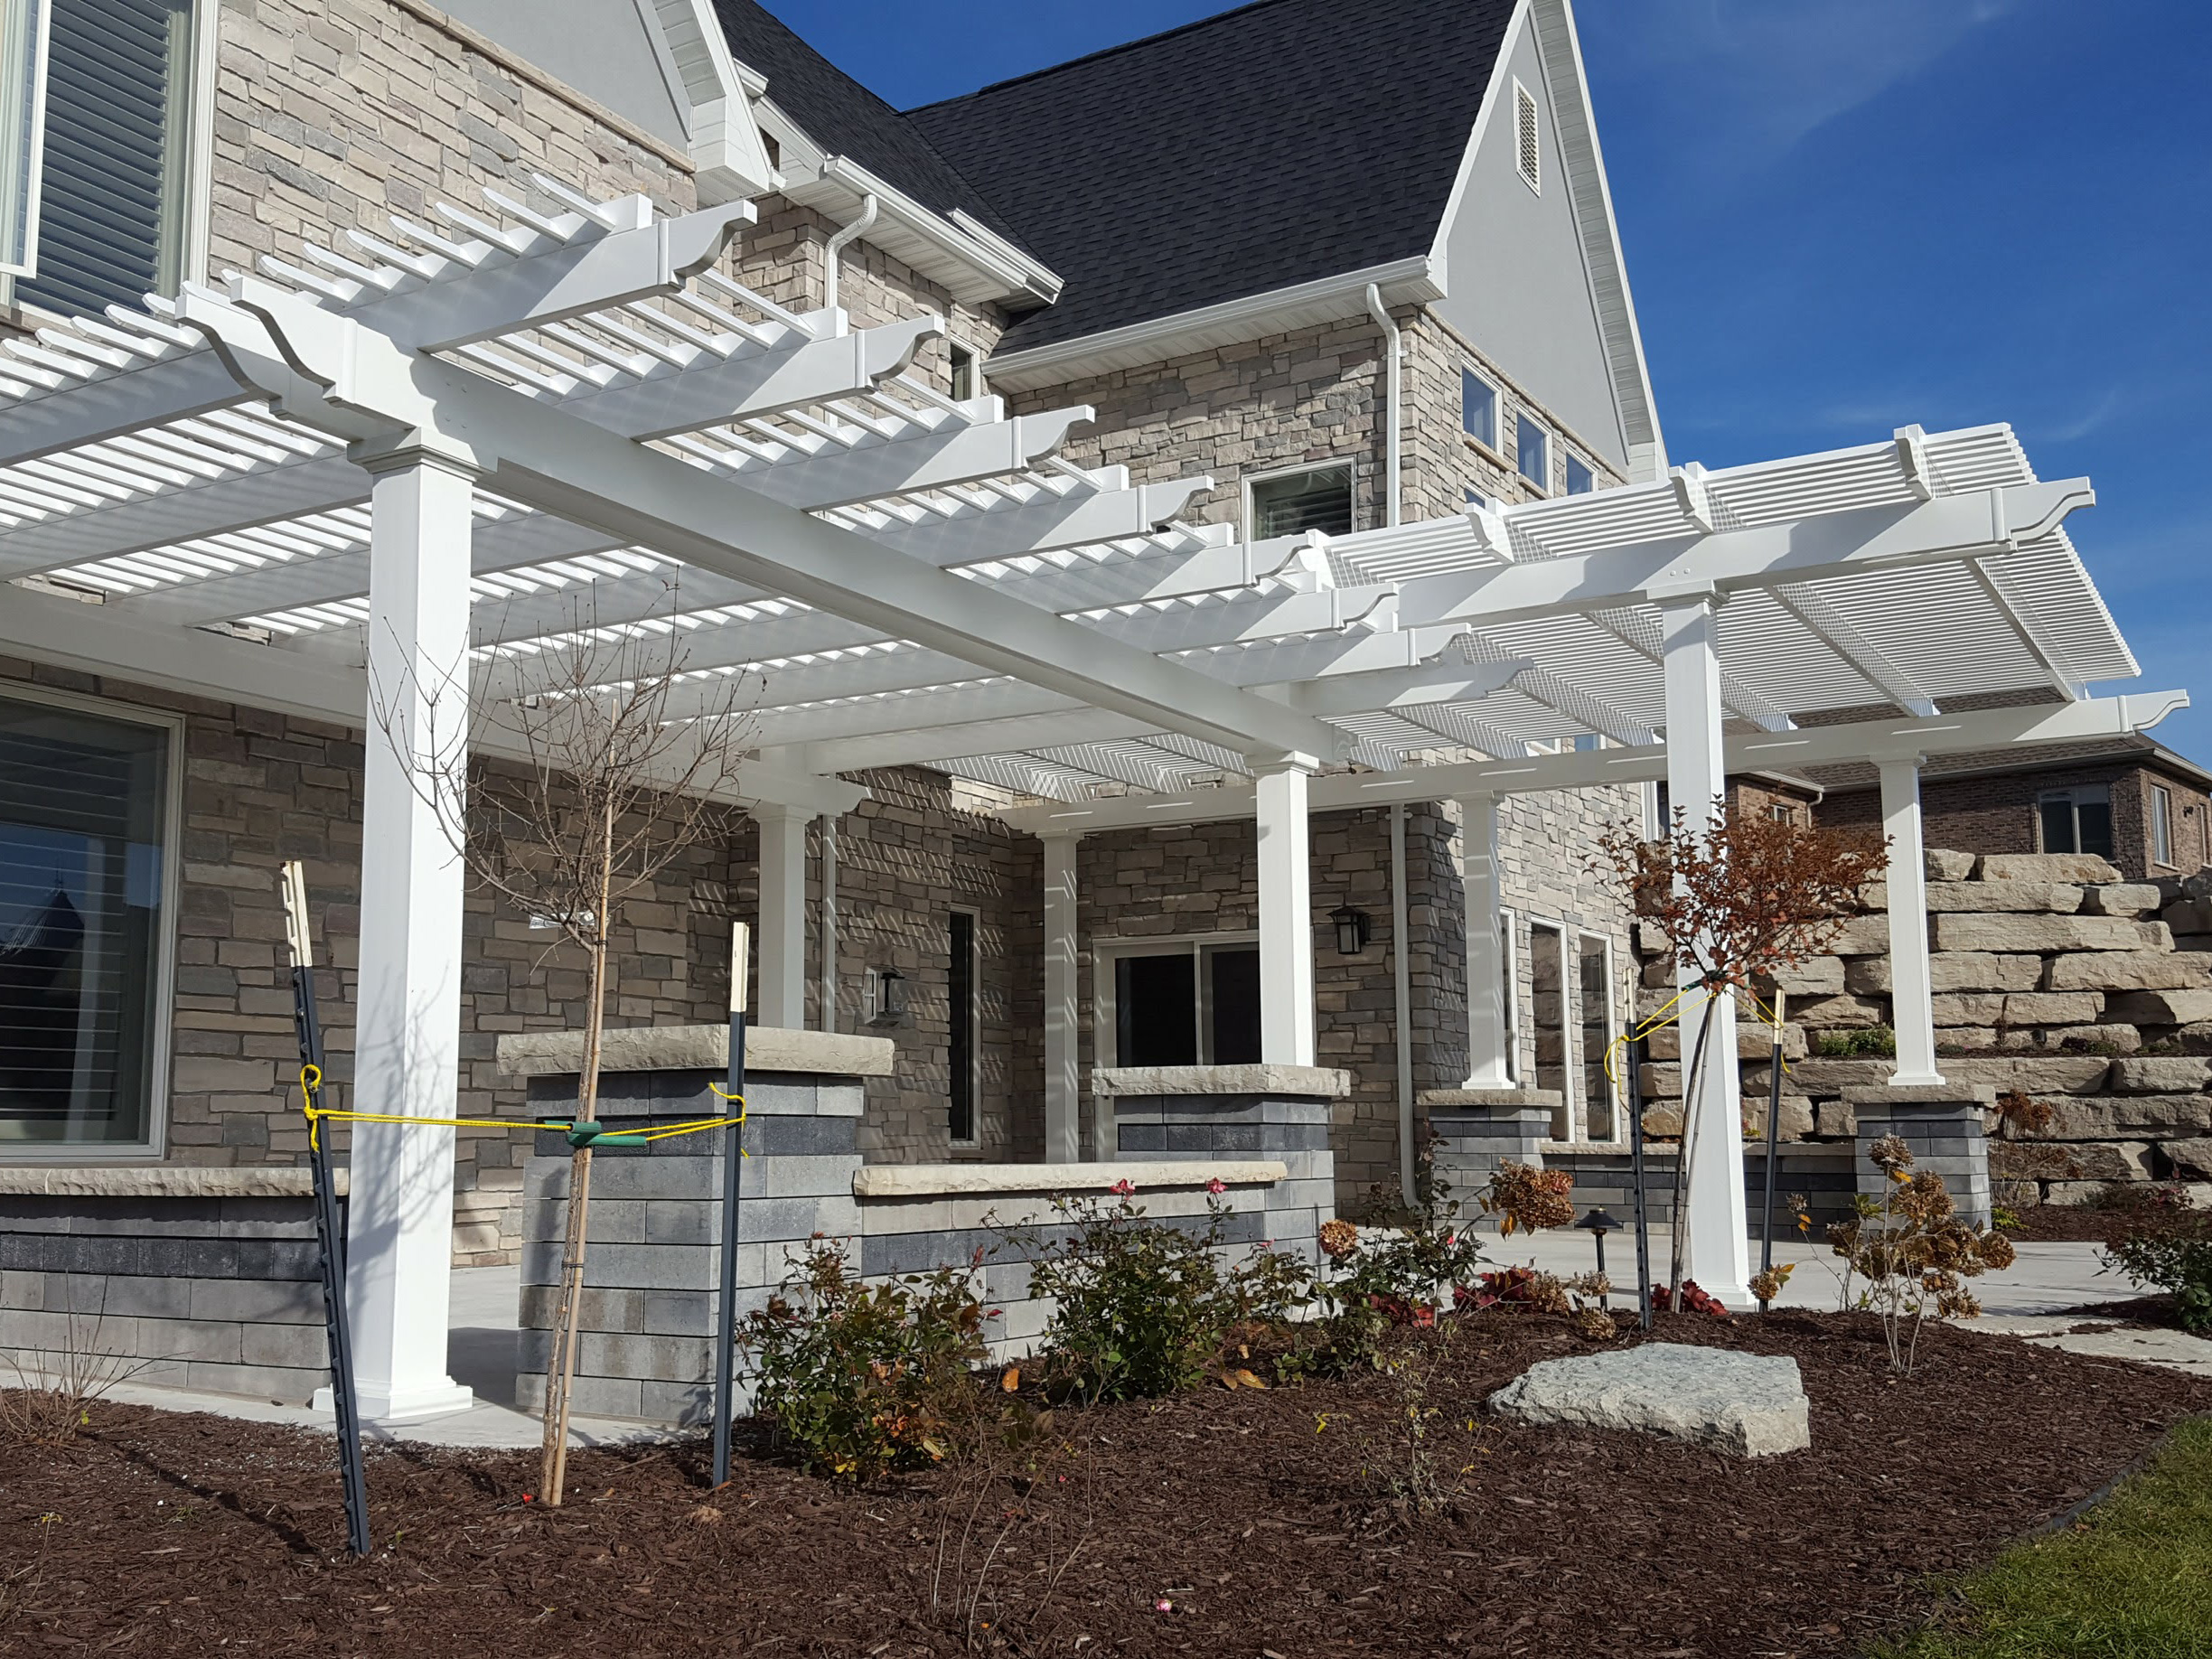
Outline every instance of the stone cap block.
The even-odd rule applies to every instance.
[[[1215,1179],[1226,1186],[1272,1186],[1288,1178],[1288,1165],[1275,1160],[1193,1160],[1186,1161],[1137,1161],[1060,1164],[994,1164],[884,1165],[862,1167],[852,1177],[852,1191],[858,1198],[901,1198],[1007,1194],[1108,1191],[1125,1180],[1139,1191],[1200,1187]]]
[[[1562,1092],[1534,1089],[1483,1089],[1437,1090],[1421,1092],[1417,1097],[1419,1104],[1429,1107],[1454,1108],[1475,1107],[1533,1109],[1550,1112],[1564,1103]]]
[[[1993,1106],[1998,1092],[1992,1084],[1945,1083],[1941,1084],[1882,1084],[1846,1087],[1842,1092],[1842,1101],[1855,1108],[1883,1105],[1935,1105],[1948,1104]]]
[[[312,1172],[306,1167],[259,1166],[224,1167],[178,1166],[74,1167],[23,1165],[0,1167],[0,1195],[195,1198],[304,1198],[313,1196]],[[348,1192],[349,1171],[340,1167],[333,1171],[338,1194]]]
[[[1351,1093],[1351,1073],[1336,1068],[1260,1064],[1252,1064],[1093,1068],[1092,1092],[1099,1096],[1132,1097],[1193,1095],[1282,1095],[1343,1099]]]
[[[2095,854],[1991,854],[1981,857],[1974,873],[1982,882],[2022,881],[2057,883],[2107,884],[2122,882],[2123,874],[2110,861]]]
[[[889,1076],[894,1070],[895,1046],[892,1039],[858,1035],[753,1026],[747,1029],[746,1061],[748,1072],[850,1076]],[[726,1024],[610,1029],[602,1034],[601,1072],[698,1071],[726,1072],[729,1035]],[[511,1034],[499,1037],[497,1056],[501,1073],[511,1076],[576,1075],[582,1071],[584,1034],[571,1031]]]

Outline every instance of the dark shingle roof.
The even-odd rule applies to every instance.
[[[836,68],[755,0],[715,0],[716,10],[733,55],[767,78],[767,97],[832,154],[845,155],[925,206],[943,214],[961,207],[1003,236],[1015,234],[987,201],[934,147],[914,123]]]
[[[914,127],[1019,230],[1023,244],[1066,281],[1059,303],[1017,321],[998,346],[1004,352],[1040,346],[1420,254],[1431,247],[1514,8],[1512,0],[1262,0],[1236,11],[908,113]]]

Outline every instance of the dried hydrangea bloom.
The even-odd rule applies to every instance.
[[[1341,1261],[1354,1252],[1359,1246],[1358,1230],[1352,1223],[1340,1219],[1333,1219],[1319,1227],[1318,1241],[1322,1251],[1333,1261]]]

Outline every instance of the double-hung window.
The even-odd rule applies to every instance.
[[[1462,368],[1463,431],[1491,450],[1497,449],[1499,402],[1497,390],[1493,384],[1473,370]]]
[[[1114,1064],[1124,1066],[1255,1064],[1261,1059],[1260,958],[1256,941],[1233,936],[1109,948],[1101,953],[1111,962]]]
[[[1330,536],[1347,534],[1353,530],[1353,470],[1348,462],[1253,479],[1248,484],[1249,520],[1253,539],[1262,540],[1315,530]]]
[[[956,1145],[975,1145],[979,1140],[978,1110],[979,1009],[976,914],[962,910],[950,913],[948,933],[948,1045],[950,1139]]]
[[[1565,457],[1566,489],[1569,495],[1593,492],[1595,485],[1594,475],[1591,467],[1579,456],[1570,452]]]
[[[1547,494],[1550,489],[1550,455],[1548,435],[1542,426],[1524,412],[1516,415],[1516,464],[1522,477]]]
[[[173,772],[178,722],[89,701],[12,692],[0,694],[0,1154],[160,1151],[157,1100],[164,1076],[173,832]]]
[[[2161,867],[2173,866],[2172,801],[2171,791],[2162,786],[2153,785],[2151,791],[2151,861]]]
[[[98,314],[113,303],[137,310],[145,293],[173,293],[183,273],[194,108],[195,12],[211,0],[0,0],[7,20],[0,37],[0,141],[9,147],[0,175],[0,266],[13,274],[15,301],[65,314]],[[46,40],[42,61],[22,45],[42,27]]]
[[[2112,858],[2114,850],[2109,790],[2104,784],[2044,792],[2038,801],[2041,850],[2047,853],[2079,853]]]

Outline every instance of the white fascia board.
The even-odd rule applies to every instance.
[[[1933,718],[1855,723],[1776,734],[1735,735],[1723,740],[1727,769],[1731,775],[1762,770],[2018,747],[2127,735],[2147,730],[2190,701],[2183,690],[2093,698],[2067,704],[1992,709]],[[1309,784],[1309,810],[1328,811],[1463,797],[1637,784],[1664,779],[1667,753],[1664,745],[1316,777]],[[1099,801],[1001,809],[998,817],[1026,834],[1086,833],[1148,825],[1228,820],[1252,816],[1254,795],[1250,785],[1231,784],[1170,796],[1129,796]]]
[[[1367,313],[1366,289],[1378,286],[1386,305],[1430,302],[1443,294],[1440,263],[1425,254],[1032,349],[990,355],[982,367],[992,385],[1009,389],[1032,389],[1154,363],[1178,356]]]
[[[726,202],[764,194],[777,188],[782,179],[770,163],[758,127],[752,116],[745,78],[734,60],[710,0],[651,0],[664,50],[680,75],[682,97],[688,107],[691,159],[699,166],[695,181],[703,202]]]

